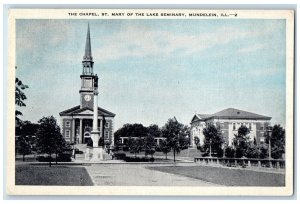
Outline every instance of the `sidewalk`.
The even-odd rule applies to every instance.
[[[151,166],[162,166],[164,165],[146,164],[135,165],[125,164],[106,164],[93,164],[89,166],[84,166],[87,170],[95,185],[126,186],[208,186],[219,186],[219,185],[196,179],[184,176],[167,173],[153,170],[145,168]],[[169,166],[171,164],[164,164]]]

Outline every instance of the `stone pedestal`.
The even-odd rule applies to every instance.
[[[91,133],[91,138],[93,142],[93,147],[98,147],[98,143],[100,138],[100,132],[97,130],[92,130]]]
[[[87,147],[86,149],[85,156],[85,160],[90,160],[90,151],[91,149]]]
[[[105,160],[104,159],[104,149],[101,147],[93,147],[93,151],[91,160],[89,161],[93,162],[97,162]]]
[[[92,157],[90,161],[92,162],[96,162],[103,161],[105,159],[104,156],[105,152],[103,148],[104,147],[99,147],[98,144],[100,137],[100,132],[98,130],[95,130],[91,131],[91,138],[93,142],[92,155]]]

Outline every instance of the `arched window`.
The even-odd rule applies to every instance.
[[[90,133],[89,132],[85,132],[87,133],[84,133],[84,137],[90,137]]]

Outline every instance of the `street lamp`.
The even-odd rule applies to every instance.
[[[211,149],[212,139],[210,137],[210,157],[212,157],[212,156],[211,153],[212,155]]]
[[[225,140],[223,150],[223,158],[225,158],[225,154],[226,146],[227,144]]]
[[[271,160],[272,159],[271,154],[271,140],[272,132],[272,128],[270,125],[267,130],[268,135],[269,139],[268,137],[269,141],[269,160]]]

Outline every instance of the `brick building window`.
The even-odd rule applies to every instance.
[[[70,130],[66,130],[65,133],[65,138],[70,138]]]
[[[233,130],[236,130],[236,125],[237,124],[233,123]]]
[[[66,121],[65,123],[65,127],[71,127],[71,122],[70,121]]]
[[[109,123],[107,121],[105,124],[105,128],[109,128]]]

